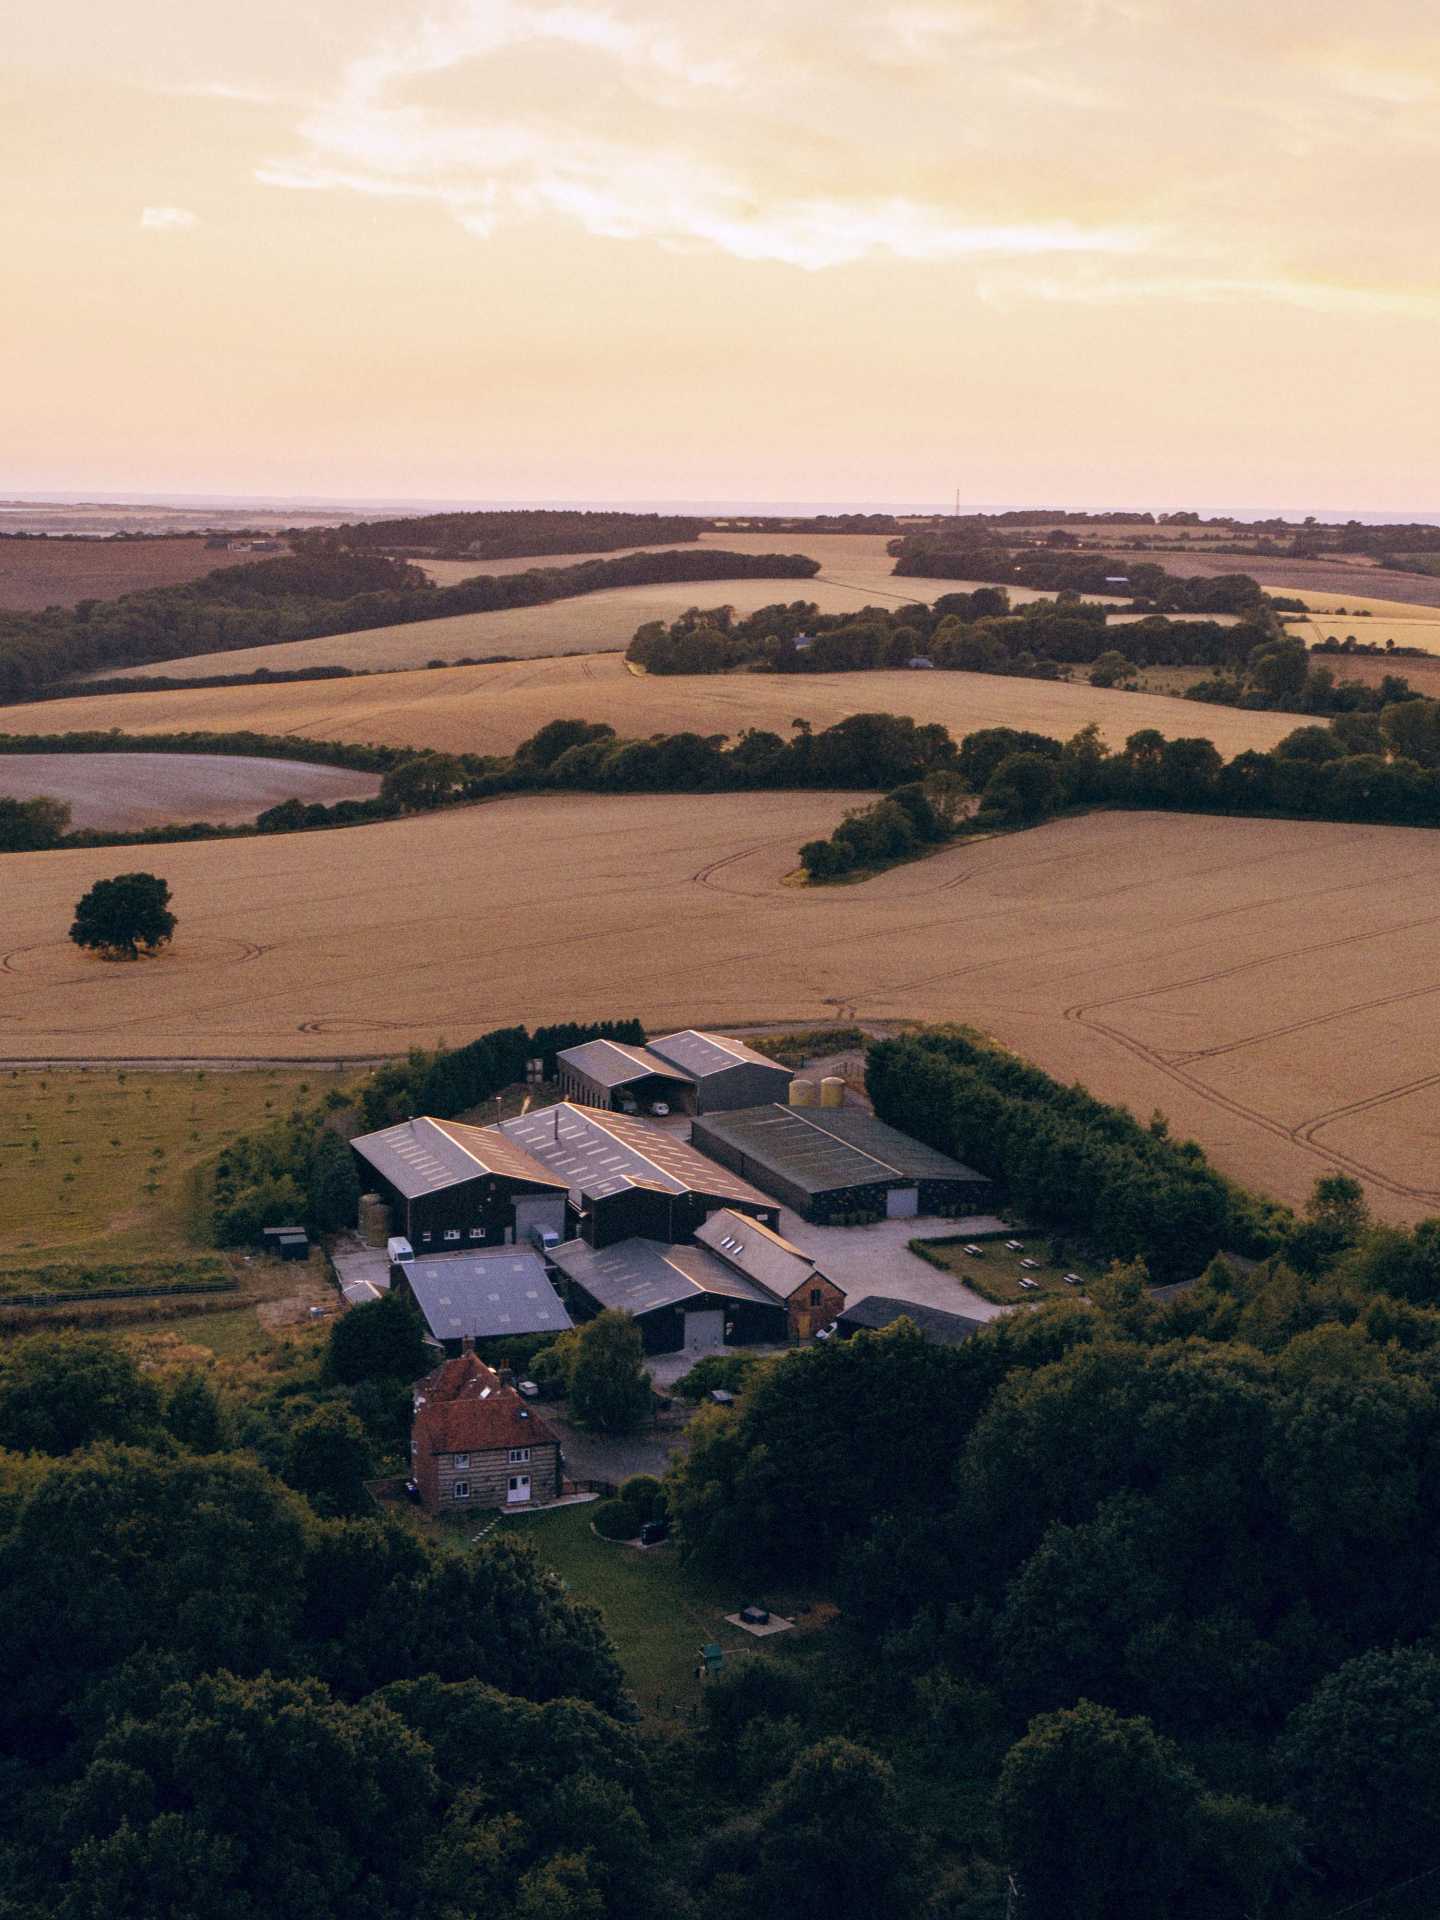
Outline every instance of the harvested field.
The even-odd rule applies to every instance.
[[[379,777],[350,770],[281,759],[178,753],[0,754],[0,794],[21,800],[45,795],[70,803],[74,829],[135,830],[177,822],[247,823],[261,811],[293,796],[309,804],[368,798],[379,792]]]
[[[610,723],[623,736],[687,730],[733,735],[756,726],[786,734],[797,715],[824,726],[856,711],[886,710],[946,724],[955,735],[1000,723],[1066,737],[1094,719],[1114,745],[1138,729],[1156,727],[1170,735],[1210,737],[1225,754],[1273,745],[1295,726],[1295,717],[1184,703],[1170,698],[1093,689],[1086,683],[1045,682],[996,675],[895,670],[827,675],[655,677],[631,673],[617,653],[331,681],[82,697],[0,709],[0,731],[39,732],[118,727],[133,733],[193,728],[252,729],[320,738],[490,753],[508,751],[550,719],[573,716]]]
[[[1440,577],[1428,577],[1381,568],[1357,555],[1352,562],[1317,559],[1303,560],[1230,553],[1212,554],[1138,551],[1131,549],[1106,549],[1118,560],[1133,563],[1152,561],[1181,578],[1241,573],[1251,576],[1270,592],[1300,596],[1322,596],[1348,606],[1356,604],[1355,596],[1385,596],[1390,602],[1414,606],[1440,607]]]
[[[71,606],[85,598],[109,598],[146,589],[182,584],[228,565],[238,564],[250,556],[209,550],[204,539],[0,539],[0,609],[40,610],[52,605]]]
[[[549,796],[347,832],[165,848],[163,864],[181,923],[173,951],[158,960],[120,967],[79,956],[63,934],[78,893],[134,858],[123,851],[14,855],[6,860],[8,950],[0,961],[0,1053],[20,1058],[362,1056],[446,1038],[453,1044],[495,1025],[636,1012],[653,1026],[906,1017],[970,1021],[1054,1072],[1147,1115],[1158,1106],[1232,1175],[1298,1202],[1321,1171],[1357,1172],[1383,1216],[1406,1222],[1440,1212],[1435,1052],[1440,1040],[1440,835],[1396,828],[1119,813],[1064,820],[1031,832],[952,848],[858,886],[814,891],[785,884],[799,843],[833,824],[847,796],[759,794],[717,798]],[[456,901],[484,901],[484,912],[456,913]]]
[[[149,674],[219,675],[337,665],[374,671],[420,667],[433,660],[538,658],[593,651],[624,650],[638,626],[652,620],[671,621],[692,606],[731,605],[742,615],[779,602],[809,601],[826,614],[849,613],[871,604],[891,609],[907,602],[931,602],[943,593],[972,590],[979,582],[894,577],[883,535],[703,535],[699,545],[752,554],[802,552],[821,561],[822,572],[812,579],[696,581],[606,590],[541,606],[467,615],[222,653],[191,656],[180,662],[131,668],[111,677],[142,677]],[[573,555],[484,563],[441,561],[423,563],[442,584],[483,572],[500,574],[609,556]],[[1017,603],[1054,596],[1015,588],[1011,598]],[[673,545],[642,551],[674,551]]]
[[[1440,698],[1440,655],[1425,658],[1321,653],[1312,655],[1311,666],[1328,666],[1339,680],[1359,680],[1374,686],[1387,676],[1398,676],[1408,681],[1413,690],[1428,698]],[[1437,646],[1440,646],[1440,628],[1436,628]],[[1291,629],[1303,633],[1306,629]]]

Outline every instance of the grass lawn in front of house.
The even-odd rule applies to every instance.
[[[805,1597],[771,1590],[752,1591],[730,1577],[699,1572],[683,1562],[674,1544],[643,1550],[602,1539],[592,1531],[593,1503],[504,1518],[500,1526],[533,1545],[542,1562],[560,1575],[574,1599],[598,1607],[646,1721],[684,1720],[699,1706],[703,1683],[695,1678],[699,1648],[708,1642],[722,1646],[728,1665],[742,1659],[769,1658],[811,1638],[813,1630],[834,1614],[829,1606],[816,1606],[790,1631],[758,1640],[723,1619],[753,1600],[788,1618]]]

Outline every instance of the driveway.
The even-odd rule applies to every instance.
[[[566,1475],[576,1480],[604,1480],[618,1485],[633,1474],[663,1475],[673,1453],[683,1444],[683,1426],[679,1423],[644,1429],[632,1435],[613,1436],[591,1433],[577,1426],[548,1403],[541,1406],[541,1416],[560,1438]]]
[[[351,1246],[344,1248],[337,1247],[331,1255],[340,1290],[348,1306],[356,1306],[378,1300],[390,1287],[390,1271],[387,1253],[381,1249]]]
[[[848,1305],[872,1294],[897,1298],[986,1321],[1013,1310],[985,1300],[959,1280],[909,1251],[910,1238],[948,1237],[996,1229],[994,1219],[956,1220],[936,1216],[886,1220],[862,1227],[830,1227],[811,1224],[787,1208],[782,1208],[780,1232],[813,1258],[820,1270],[846,1292]]]

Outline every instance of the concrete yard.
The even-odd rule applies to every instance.
[[[988,1301],[943,1270],[937,1269],[909,1250],[908,1240],[995,1230],[990,1220],[965,1221],[931,1216],[885,1220],[863,1227],[829,1227],[817,1225],[782,1207],[780,1232],[813,1258],[820,1270],[846,1292],[850,1305],[872,1293],[902,1299],[977,1319],[990,1320],[1012,1310]]]

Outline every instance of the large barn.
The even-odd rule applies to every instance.
[[[392,1232],[408,1238],[418,1255],[524,1242],[537,1224],[564,1234],[566,1182],[499,1131],[421,1116],[351,1141],[363,1187],[375,1189],[389,1206]]]
[[[597,1250],[637,1236],[669,1244],[688,1240],[707,1215],[719,1208],[732,1207],[779,1227],[777,1203],[725,1167],[697,1153],[675,1133],[636,1118],[563,1103],[500,1123],[506,1141],[568,1190],[570,1237],[578,1236]]]
[[[566,1097],[582,1105],[624,1111],[653,1111],[657,1102],[674,1112],[701,1113],[742,1108],[787,1097],[792,1072],[737,1039],[689,1029],[649,1041],[643,1048],[606,1040],[594,1041],[558,1053],[557,1072]]]
[[[983,1174],[892,1128],[862,1106],[806,1109],[775,1104],[697,1118],[692,1127],[693,1146],[817,1224],[836,1222],[857,1214],[899,1218],[984,1212],[993,1202],[993,1185]]]
[[[585,1319],[608,1308],[628,1313],[637,1321],[647,1352],[710,1351],[729,1344],[784,1343],[789,1329],[785,1305],[760,1286],[705,1249],[695,1245],[667,1245],[645,1237],[633,1237],[598,1249],[577,1238],[551,1251],[550,1258],[562,1276],[567,1295],[577,1316]]]

